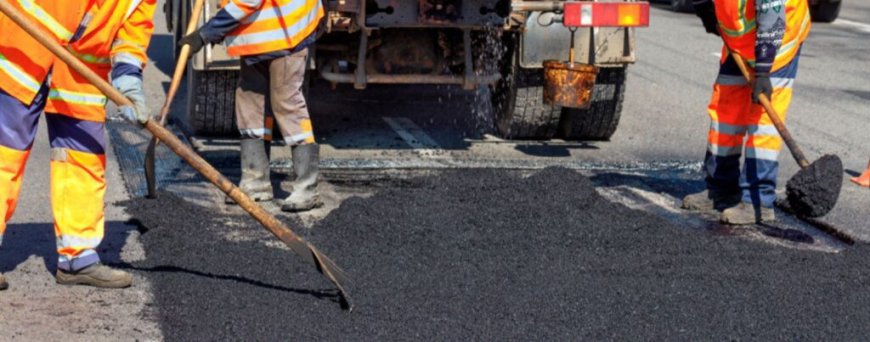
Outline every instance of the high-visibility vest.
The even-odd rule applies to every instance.
[[[153,29],[152,19],[157,0],[63,0],[5,0],[11,3],[43,29],[44,33],[64,46],[100,76],[107,79],[114,62],[124,62],[142,67],[147,60],[146,51]],[[86,81],[4,15],[0,16],[0,88],[23,103],[30,104],[50,73],[49,91],[46,107],[47,112],[61,114],[88,121],[104,121],[106,98],[98,89]]]
[[[241,25],[228,34],[225,40],[228,54],[234,56],[254,55],[294,48],[317,29],[319,23],[325,13],[322,4],[322,0],[229,0],[223,8],[234,18],[241,21]]]
[[[728,47],[746,59],[750,64],[754,65],[755,59],[756,22],[755,7],[755,0],[721,0],[715,2],[716,14],[723,37]],[[786,65],[792,60],[810,31],[811,23],[807,0],[783,0],[785,4],[784,8],[786,15],[786,28],[782,43],[777,53],[773,67],[774,71]]]

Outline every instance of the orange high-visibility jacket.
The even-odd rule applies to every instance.
[[[241,25],[228,34],[225,40],[229,55],[240,56],[254,55],[294,48],[317,29],[319,22],[324,15],[324,10],[321,4],[322,0],[228,0],[223,8],[234,18],[240,21]]]
[[[108,79],[113,63],[127,63],[142,67],[147,60],[146,51],[153,29],[152,18],[157,0],[3,0],[8,1],[44,29],[45,34],[52,36],[98,74]],[[0,88],[23,103],[30,104],[50,73],[49,92],[46,111],[89,121],[104,121],[106,98],[99,90],[69,68],[7,17],[0,14]]]
[[[754,65],[755,57],[756,25],[755,0],[721,0],[715,2],[716,14],[723,37],[728,47]],[[786,13],[786,27],[782,43],[777,53],[772,70],[777,70],[789,63],[797,53],[800,46],[806,38],[810,30],[811,23],[807,0],[783,0]]]

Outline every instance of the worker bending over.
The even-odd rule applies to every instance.
[[[309,46],[314,43],[319,22],[324,15],[321,0],[225,0],[223,8],[201,28],[181,40],[179,44],[190,44],[192,53],[196,53],[206,44],[224,41],[231,56],[241,56],[241,71],[235,98],[236,121],[241,135],[241,178],[239,188],[255,201],[267,201],[273,198],[269,166],[268,141],[272,134],[270,123],[273,115],[287,144],[291,148],[293,166],[296,176],[291,195],[282,202],[282,211],[302,211],[320,207],[322,203],[316,190],[319,160],[319,146],[315,142],[312,125],[306,103],[301,90],[305,76]]]
[[[96,249],[104,237],[105,151],[105,96],[7,17],[0,14],[0,132],[0,228],[0,241],[16,207],[26,163],[35,138],[39,118],[44,111],[50,143],[51,202],[59,257],[55,279],[60,284],[117,288],[130,286],[133,278],[129,273],[112,269],[101,264]],[[142,69],[147,60],[146,51],[153,29],[152,19],[156,0],[128,0],[106,1],[82,0],[19,0],[8,2],[42,28],[45,34],[67,48],[97,74],[111,79],[114,86],[135,104],[135,108],[121,108],[120,113],[129,120],[141,123],[148,121],[149,113],[143,90]],[[0,290],[9,286],[0,274]]]
[[[695,0],[693,4],[707,31],[722,36],[726,46],[723,50],[719,73],[708,108],[711,121],[704,167],[706,186],[705,191],[685,197],[682,207],[691,210],[721,210],[720,221],[729,224],[752,224],[775,219],[773,210],[778,169],[778,156],[783,144],[777,130],[758,102],[760,93],[767,95],[775,109],[785,118],[792,95],[792,88],[797,71],[801,46],[810,31],[810,17],[806,0]],[[748,83],[726,49],[740,55],[754,68],[756,80],[753,85]],[[745,149],[743,172],[740,171],[740,158]]]

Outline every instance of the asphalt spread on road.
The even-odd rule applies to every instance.
[[[533,340],[634,339],[653,340],[744,339],[767,340],[865,339],[870,333],[870,273],[867,269],[870,248],[859,244],[837,255],[802,251],[682,227],[599,197],[589,179],[567,169],[546,169],[530,177],[494,170],[449,171],[436,176],[384,184],[373,197],[349,199],[304,235],[340,265],[354,281],[347,285],[357,308],[351,313],[340,310],[333,287],[312,267],[303,263],[248,217],[227,217],[214,210],[200,208],[166,192],[158,200],[136,199],[123,203],[140,225],[147,258],[128,266],[153,284],[157,316],[167,340],[499,340],[514,339]]]
[[[786,184],[786,191],[788,202],[793,211],[809,217],[817,217],[825,215],[836,205],[841,189],[844,174],[842,161],[836,155],[825,155],[813,162],[809,166],[798,171]]]

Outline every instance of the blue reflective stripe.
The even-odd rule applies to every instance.
[[[34,92],[38,92],[40,88],[41,84],[28,74],[22,70],[14,63],[8,60],[4,55],[0,54],[0,69],[8,75],[14,80],[21,85],[30,90]]]

